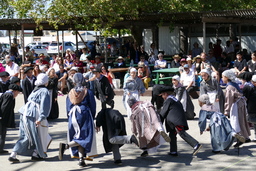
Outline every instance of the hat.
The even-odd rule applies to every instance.
[[[256,75],[253,75],[251,80],[254,82],[256,82]]]
[[[174,92],[174,88],[171,86],[162,86],[160,87],[159,88],[159,95],[164,92],[168,92],[169,91]]]
[[[171,78],[175,80],[180,81],[180,77],[177,75],[175,75]]]
[[[93,72],[97,72],[101,73],[102,72],[100,68],[95,68],[91,71]]]
[[[235,54],[238,55],[243,55],[243,52],[241,51],[239,51]]]
[[[2,72],[0,72],[0,77],[10,76],[10,74],[8,72],[4,71]]]
[[[70,70],[70,71],[73,70],[78,72],[78,68],[73,66]]]
[[[201,95],[198,99],[199,101],[205,104],[210,104],[209,94],[208,96],[208,94],[205,94]]]
[[[92,65],[89,66],[90,69],[94,69],[95,67]]]
[[[173,58],[177,58],[179,59],[182,58],[178,55],[174,55]]]
[[[100,58],[99,54],[98,56],[97,54],[95,57],[96,60],[96,58]]]
[[[190,61],[188,60],[192,61],[191,57],[189,57],[185,60],[188,61]]]
[[[139,69],[141,67],[145,67],[145,64],[143,63],[139,63],[141,64],[138,64]]]
[[[203,68],[200,72],[200,75],[202,73],[206,73],[210,76],[211,75],[209,71],[210,70],[204,69]]]
[[[24,69],[24,73],[26,73],[30,70],[33,70],[33,67],[27,67]]]
[[[182,62],[186,62],[186,60],[187,59],[183,58],[180,60],[180,64]]]
[[[44,54],[45,53],[40,53],[39,57],[43,57],[41,56],[45,57]]]
[[[119,56],[116,60],[116,61],[120,60],[124,60],[125,59],[121,56]]]
[[[43,85],[44,85],[48,83],[48,77],[45,73],[40,73],[37,77],[37,81],[36,79],[35,83],[36,86]]]
[[[221,74],[224,76],[228,78],[229,80],[234,81],[235,81],[236,77],[235,74],[232,70],[226,70]]]
[[[190,65],[186,64],[182,67],[185,68],[189,68],[189,66]]]
[[[30,49],[30,47],[28,46],[24,47]]]
[[[242,72],[244,73],[240,73],[237,77],[241,79],[246,80],[248,82],[252,79],[253,73],[249,72]]]
[[[8,86],[8,90],[9,89],[16,91],[20,91],[21,92],[22,91],[21,87],[16,84],[11,84]]]
[[[131,67],[130,72],[137,72],[136,68],[132,68]]]
[[[12,77],[10,83],[13,84],[21,82],[19,81],[21,80],[17,77]]]
[[[201,59],[201,57],[202,56],[198,55],[192,59],[195,61],[197,60],[195,59]]]

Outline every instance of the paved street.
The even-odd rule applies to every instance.
[[[211,153],[210,136],[209,132],[206,132],[202,135],[199,134],[199,129],[197,125],[197,121],[199,108],[197,100],[193,100],[196,109],[197,119],[188,122],[190,128],[188,132],[190,134],[204,145],[195,157],[192,156],[193,149],[178,136],[178,148],[179,156],[177,157],[168,156],[169,145],[166,143],[160,147],[158,152],[151,155],[145,158],[140,157],[142,151],[132,144],[127,144],[122,147],[121,150],[123,165],[121,166],[116,166],[113,162],[113,158],[112,153],[105,154],[102,142],[102,132],[97,134],[97,144],[99,156],[92,161],[85,161],[88,165],[84,170],[119,170],[129,171],[168,170],[204,170],[202,171],[209,170],[209,171],[216,170],[255,170],[256,166],[255,157],[256,148],[256,143],[253,142],[243,145],[238,156],[238,150],[232,147],[229,151],[223,152],[220,154],[215,154]],[[52,171],[83,170],[77,166],[77,159],[71,159],[68,151],[65,152],[62,162],[58,160],[58,148],[59,142],[65,142],[67,133],[67,119],[65,105],[66,96],[59,96],[58,101],[59,101],[60,115],[59,119],[49,122],[50,126],[49,130],[53,140],[48,151],[48,157],[45,161],[31,162],[30,157],[22,156],[18,156],[21,162],[22,163],[12,164],[7,160],[9,155],[0,155],[0,171],[16,171],[21,170],[32,171]],[[12,148],[17,140],[19,132],[18,129],[8,129],[5,149],[11,152]],[[117,109],[125,116],[127,115],[122,103],[122,96],[115,96],[115,109]],[[23,105],[23,96],[21,93],[17,98],[15,112]],[[131,122],[125,117],[127,133],[131,135]],[[148,96],[143,96],[140,100],[149,100],[152,98]],[[97,111],[100,111],[100,102],[97,100]],[[253,129],[250,133],[254,134]],[[17,123],[19,118],[17,115]],[[251,136],[252,140],[255,136]]]

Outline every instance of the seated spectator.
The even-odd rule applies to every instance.
[[[201,69],[202,60],[200,56],[201,55],[197,55],[193,60],[194,63],[193,63],[195,70],[195,75],[198,75],[200,73]]]
[[[215,68],[211,63],[211,62],[207,60],[206,53],[202,52],[201,55],[202,62],[201,69],[201,70],[203,69],[207,69],[209,73],[210,73],[212,77],[214,77],[218,80],[219,80],[219,76],[218,72]]]
[[[53,66],[53,67],[55,71],[55,72],[59,71],[59,65],[64,64],[63,62],[63,60],[60,56],[59,58],[58,56],[57,61]],[[66,65],[64,65],[64,66],[65,66]]]
[[[196,91],[195,82],[195,77],[194,72],[192,72],[189,68],[188,64],[185,64],[184,67],[184,71],[181,75],[180,80],[180,82],[185,88],[189,93],[191,93],[195,91]],[[195,98],[194,96],[193,98]]]
[[[66,59],[64,59],[64,63],[66,67],[66,69],[69,69],[73,67],[74,65],[73,61],[71,60],[70,56],[66,56]]]
[[[230,68],[230,65],[231,61],[226,52],[224,52],[221,54],[221,58],[219,62],[219,70],[220,76],[222,72]]]
[[[239,74],[246,71],[247,69],[247,64],[246,60],[242,58],[242,52],[238,52],[236,55],[236,59],[237,58],[234,62],[234,68],[236,75],[240,75]]]
[[[56,72],[56,74],[58,78],[58,87],[60,87],[60,89],[59,93],[62,94],[63,94],[63,91],[66,86],[66,81],[68,76],[67,72],[64,68],[64,65],[62,64],[60,65],[59,66],[59,71]]]
[[[87,60],[89,59],[87,59],[89,55],[87,48],[82,48],[82,53],[80,57],[80,61],[84,62],[82,63],[87,63]]]
[[[193,65],[191,57],[187,57],[187,59],[186,60],[189,67],[192,72],[195,72],[195,66]]]
[[[180,66],[180,62],[179,61],[181,57],[178,55],[174,55],[173,57],[173,61],[171,63],[171,68],[179,68]]]
[[[183,58],[180,60],[180,64],[179,71],[181,75],[184,71],[184,65],[188,63],[187,62],[185,58]]]
[[[145,61],[147,61],[149,57],[148,53],[145,51],[144,45],[142,45],[140,46],[139,55],[141,59],[141,56],[144,56]],[[145,64],[146,66],[146,63]]]
[[[36,78],[41,72],[41,71],[39,67],[39,65],[35,65],[33,70],[33,74]]]
[[[142,64],[142,62],[145,66],[149,66],[149,64],[144,55],[141,55],[140,58],[140,62],[139,60],[138,65]]]
[[[248,68],[249,72],[256,73],[256,53],[252,53],[251,56],[251,60],[250,60],[246,63],[248,64]]]
[[[17,64],[10,59],[11,58],[6,58],[6,69],[5,67],[6,73],[7,71],[10,75],[10,77],[17,77],[19,73],[19,68],[18,64]]]
[[[201,52],[202,54],[202,48],[200,48],[198,43],[196,42],[193,44],[194,48],[192,50],[192,57],[197,57],[195,56],[200,55]]]
[[[158,55],[158,60],[155,61],[154,68],[157,69],[162,69],[166,68],[167,62],[167,61],[163,59],[163,55],[164,54],[160,53]]]
[[[74,66],[78,68],[78,70],[80,73],[84,73],[83,63],[84,62],[80,61],[80,57],[76,57],[74,62]]]
[[[149,70],[147,66],[143,63],[141,63],[137,66],[139,67],[138,72],[138,77],[142,79],[143,82],[146,89],[148,89],[149,85],[149,83],[151,80],[151,78],[149,76]]]
[[[126,66],[124,59],[122,56],[120,56],[116,59],[117,63],[114,67],[117,68],[125,68]]]
[[[36,60],[36,65],[43,65],[48,64],[49,66],[49,63],[46,59],[45,61],[45,57],[43,53],[42,52],[39,56],[39,58],[40,59]]]
[[[74,52],[70,49],[68,48],[66,51],[65,57],[66,59],[68,55],[69,56],[72,62],[73,61],[74,61],[76,56]]]
[[[95,58],[95,62],[93,64],[95,68],[101,68],[102,65],[103,67],[103,63],[102,63],[99,55],[96,55]]]

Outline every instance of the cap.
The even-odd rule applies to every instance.
[[[33,70],[33,67],[27,67],[24,69],[24,73],[26,73],[30,70]]]
[[[185,68],[189,68],[189,66],[190,65],[186,64],[182,67]]]
[[[78,72],[78,68],[76,67],[72,67],[70,70],[70,71],[73,70]]]
[[[192,60],[189,56],[186,60],[186,61],[190,61],[188,60],[192,61]]]
[[[0,72],[0,77],[10,76],[10,74],[8,72],[4,71],[2,72]]]
[[[101,73],[102,71],[101,72],[100,68],[96,68],[91,71],[93,72],[97,72]]]
[[[21,82],[19,81],[21,80],[17,77],[12,77],[10,83],[13,84]]]
[[[16,91],[20,91],[21,92],[22,91],[21,87],[16,84],[11,84],[8,86],[8,90],[9,89]]]
[[[175,80],[180,81],[180,77],[177,75],[175,75],[171,78]]]
[[[162,86],[160,87],[159,88],[159,95],[164,92],[168,92],[169,91],[174,92],[174,88],[171,86]]]

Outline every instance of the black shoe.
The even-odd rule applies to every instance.
[[[31,159],[33,161],[41,161],[45,159],[38,156],[32,156]]]
[[[110,105],[111,109],[115,108],[114,107],[115,101],[114,103],[113,99]]]
[[[174,156],[178,156],[178,153],[176,152],[169,152],[168,155]]]
[[[218,154],[222,151],[216,151],[212,150],[213,153]]]
[[[148,152],[146,151],[145,151],[139,156],[144,157],[148,156]]]
[[[245,140],[245,143],[247,143],[251,142],[251,139],[249,138]]]
[[[66,144],[62,143],[59,143],[59,160],[62,160],[63,159],[63,155],[66,148]]]
[[[78,165],[81,167],[86,167],[87,166],[83,159],[80,159]]]
[[[116,160],[113,162],[117,165],[122,165],[122,160],[120,159],[121,160]]]
[[[192,154],[195,155],[196,155],[201,148],[203,146],[201,144],[197,144],[197,145]]]
[[[235,148],[239,148],[243,143],[239,141],[233,146]]]
[[[139,146],[139,143],[137,139],[134,135],[132,135],[130,141],[130,142],[135,144],[135,145]]]
[[[2,150],[1,152],[0,150],[0,155],[3,154],[8,154],[8,151],[4,150]]]
[[[19,163],[20,161],[16,158],[10,157],[7,159],[11,162],[15,163]]]

